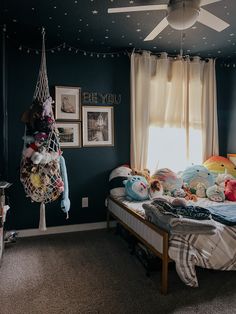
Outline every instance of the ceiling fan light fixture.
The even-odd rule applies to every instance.
[[[169,11],[167,17],[168,22],[171,27],[177,30],[184,30],[189,28],[193,26],[197,20],[198,17],[200,12],[199,8],[195,6],[189,5],[185,5],[185,2],[180,2],[178,6],[173,6],[169,8]]]

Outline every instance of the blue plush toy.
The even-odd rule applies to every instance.
[[[190,189],[192,193],[196,194],[197,189],[200,183],[202,185],[200,186],[205,186],[205,189],[208,189],[209,187],[214,185],[214,177],[212,173],[205,167],[201,165],[195,165],[189,167],[185,169],[181,175],[182,178],[184,182]]]
[[[131,201],[133,200],[138,201],[142,201],[148,199],[148,185],[147,181],[144,177],[140,176],[132,176],[126,180],[123,181],[123,182],[125,186],[126,198]]]
[[[69,217],[68,215],[69,209],[70,211],[70,206],[69,191],[68,181],[67,172],[64,156],[60,156],[60,166],[62,179],[64,183],[64,191],[62,196],[61,205],[61,209],[67,214],[67,218]]]

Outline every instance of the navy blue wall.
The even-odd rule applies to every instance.
[[[71,54],[47,54],[47,63],[49,83],[52,88],[57,85],[70,86],[79,86],[85,91],[120,94],[123,96],[120,104],[114,106],[114,123],[115,147],[99,147],[63,149],[67,165],[69,180],[71,207],[69,220],[65,220],[65,214],[60,210],[59,202],[55,202],[46,206],[47,226],[96,222],[105,220],[105,208],[104,203],[108,190],[108,180],[109,172],[115,167],[123,163],[129,163],[130,123],[129,68],[129,60],[127,56],[100,58]],[[19,180],[19,167],[23,142],[24,125],[20,121],[21,115],[31,104],[40,64],[40,55],[32,55],[11,49],[8,53],[8,99],[9,121],[9,181],[15,183],[9,190],[9,196],[11,208],[8,215],[7,224],[7,229],[14,229],[37,228],[39,217],[39,204],[30,202],[26,197],[22,186]],[[89,208],[81,208],[81,199],[86,195],[89,199]]]
[[[230,60],[230,63],[220,59],[217,62],[216,72],[217,76],[217,86],[218,108],[219,137],[220,155],[225,156],[229,153],[236,153],[236,142],[235,138],[236,130],[236,88],[235,90],[236,82],[236,69],[232,64],[236,64],[236,60]]]

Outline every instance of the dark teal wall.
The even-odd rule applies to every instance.
[[[232,64],[236,64],[236,60],[231,60],[227,62],[223,60],[219,59],[216,64],[217,84],[218,111],[219,137],[220,155],[225,156],[229,153],[236,153],[236,142],[235,138],[236,130],[236,88],[235,90],[236,82],[236,69]]]
[[[114,123],[115,147],[96,147],[73,149],[63,149],[67,165],[69,180],[71,207],[69,220],[65,220],[65,214],[61,211],[58,201],[46,206],[47,226],[53,226],[97,222],[105,220],[105,208],[104,203],[108,190],[108,178],[110,170],[123,163],[129,163],[130,123],[129,68],[129,60],[127,56],[113,58],[109,57],[105,58],[88,57],[80,55],[70,54],[69,52],[65,54],[56,54],[48,53],[47,58],[47,64],[49,83],[51,88],[57,85],[74,86],[80,86],[82,91],[94,91],[106,93],[122,94],[122,100],[120,104],[114,106]],[[9,189],[9,196],[11,208],[8,215],[7,224],[7,229],[14,229],[37,228],[39,217],[39,204],[30,202],[26,197],[22,186],[19,180],[19,168],[23,143],[22,138],[24,131],[24,125],[20,122],[21,115],[31,104],[40,64],[40,56],[9,50],[8,55],[8,99],[9,121],[9,180],[15,184]],[[89,208],[81,208],[81,199],[86,195],[89,199]]]

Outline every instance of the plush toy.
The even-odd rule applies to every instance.
[[[54,160],[56,160],[60,157],[59,156],[58,152],[47,152],[45,148],[43,148],[39,151],[41,152],[34,152],[31,157],[31,159],[34,164],[46,164]]]
[[[161,182],[157,179],[152,179],[154,178],[150,179],[148,183],[149,183],[149,188],[148,190],[150,199],[158,198],[162,196],[163,194],[163,188]]]
[[[49,135],[44,132],[36,132],[34,135],[34,137],[35,141],[41,143],[46,141],[48,137],[48,136]]]
[[[31,158],[34,152],[38,151],[38,147],[39,148],[41,144],[37,142],[33,142],[35,143],[31,143],[23,152],[23,156],[26,158]]]
[[[140,176],[132,176],[126,180],[123,181],[123,182],[125,186],[126,198],[131,201],[133,200],[138,201],[143,201],[149,198],[148,193],[148,183],[146,179],[144,177]]]
[[[236,181],[235,179],[233,180],[226,180],[225,185],[225,193],[224,191],[226,199],[230,200],[231,201],[236,201]]]
[[[225,169],[225,173],[223,174],[218,174],[217,178],[216,179],[216,183],[222,190],[223,192],[225,187],[225,182],[228,180],[234,179],[235,178],[231,175],[227,173],[227,169]]]
[[[207,191],[205,184],[201,183],[198,183],[196,187],[196,196],[201,198],[205,198],[206,196],[206,189]]]
[[[214,185],[214,177],[209,170],[205,167],[201,165],[194,165],[187,168],[182,172],[181,176],[185,184],[190,190],[193,194],[196,194],[198,183],[202,184],[203,187],[204,185],[206,189],[211,186]]]
[[[203,165],[210,171],[215,174],[216,177],[219,174],[224,174],[226,169],[228,171],[226,172],[234,177],[236,177],[236,166],[228,159],[224,157],[220,156],[213,156],[206,160]]]
[[[151,179],[158,179],[161,183],[163,187],[164,191],[165,194],[169,194],[172,195],[173,191],[176,195],[183,195],[184,193],[182,190],[183,181],[181,177],[179,177],[176,173],[171,170],[167,168],[163,168],[158,170],[152,175]]]
[[[174,207],[186,207],[187,205],[187,204],[184,198],[179,198],[177,197],[176,199],[175,197],[171,203]]]
[[[206,190],[206,194],[208,198],[209,199],[215,202],[224,202],[225,200],[225,196],[224,192],[220,189],[218,185],[214,185],[210,187]]]
[[[42,187],[43,184],[39,175],[40,174],[34,173],[33,172],[30,176],[31,184],[32,182],[33,187],[38,188]]]
[[[184,197],[187,201],[190,200],[195,202],[197,201],[197,197],[196,195],[192,193],[187,184],[185,184],[184,183],[183,188],[185,192],[185,197]]]
[[[68,183],[68,179],[66,166],[64,157],[61,154],[60,159],[60,166],[61,174],[64,185],[64,189],[61,201],[61,209],[67,214],[67,218],[69,218],[69,214],[68,213],[70,209],[69,189]]]
[[[145,178],[147,181],[148,183],[150,180],[150,171],[147,169],[140,170],[134,169],[132,169],[131,175],[134,176],[134,175],[141,176],[145,177]]]
[[[50,117],[52,116],[52,103],[54,103],[54,100],[53,102],[52,97],[48,97],[50,98],[47,98],[45,102],[44,102],[42,106],[43,108],[42,114],[42,118],[47,117],[45,116]]]
[[[132,176],[131,175],[132,169],[127,165],[122,165],[112,170],[109,177],[109,186],[110,194],[113,196],[117,197],[121,196],[125,196],[125,188],[123,182],[125,180]]]

